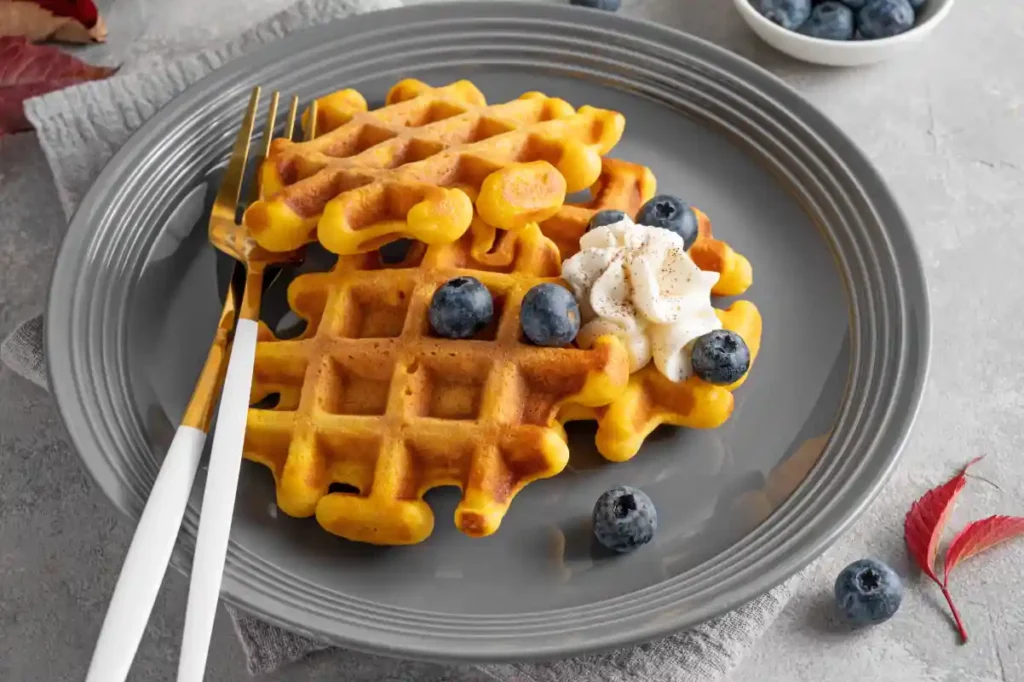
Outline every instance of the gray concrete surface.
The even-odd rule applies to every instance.
[[[976,454],[988,455],[976,471],[999,487],[972,480],[950,526],[993,513],[1024,514],[1024,468],[1021,464],[1024,358],[1016,351],[1024,334],[1024,289],[1021,265],[1024,255],[1024,71],[1024,5],[1014,0],[962,0],[930,41],[895,62],[871,68],[835,72],[796,64],[762,45],[743,27],[727,0],[626,0],[624,11],[702,35],[759,62],[794,85],[843,126],[876,162],[901,200],[914,226],[929,277],[935,333],[931,378],[919,421],[899,470],[886,490],[852,529],[810,569],[782,618],[733,675],[732,680],[842,682],[1024,682],[1024,539],[960,566],[952,586],[972,635],[971,644],[958,646],[937,590],[912,569],[902,543],[902,517],[912,500]],[[132,530],[93,487],[66,444],[51,399],[43,392],[0,368],[0,682],[81,680]],[[0,139],[0,336],[41,305],[60,216],[44,159],[31,134]],[[288,0],[179,0],[173,4],[147,0],[104,2],[112,33],[110,45],[84,53],[91,60],[115,60],[153,44],[135,40],[159,27],[163,41],[186,50],[188,42],[234,26],[241,6],[252,21],[266,16]],[[907,578],[908,592],[899,616],[888,623],[856,635],[837,630],[829,617],[828,600],[833,575],[848,562],[863,555],[881,556]],[[187,585],[181,575],[169,575],[132,672],[132,680],[172,680]],[[208,679],[226,682],[249,679],[228,621],[222,617],[216,625]],[[276,681],[345,679],[328,655],[266,677]]]

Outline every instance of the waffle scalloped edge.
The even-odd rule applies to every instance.
[[[609,405],[596,408],[568,405],[559,412],[560,422],[597,420],[596,446],[601,455],[611,461],[626,461],[636,456],[647,436],[661,424],[706,429],[719,427],[731,416],[734,406],[733,392],[745,382],[761,349],[762,319],[756,305],[740,299],[725,309],[715,309],[723,328],[736,332],[743,338],[751,353],[751,367],[738,381],[727,386],[713,385],[693,375],[681,382],[674,382],[660,373],[652,363],[632,374],[625,390]],[[752,272],[749,262],[724,243],[713,238],[709,217],[697,209],[699,236],[689,252],[701,269],[720,272],[721,278],[712,291],[717,295],[738,295],[746,291],[752,280]]]

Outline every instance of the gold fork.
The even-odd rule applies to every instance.
[[[234,330],[231,354],[223,384],[207,474],[192,568],[177,678],[179,682],[199,682],[203,678],[224,568],[243,449],[258,331],[258,322],[263,279],[268,266],[294,262],[301,258],[301,252],[271,253],[258,246],[247,228],[239,220],[239,198],[260,96],[258,85],[252,92],[247,112],[235,143],[227,174],[215,201],[209,225],[209,239],[214,246],[236,259],[236,268],[245,268],[244,285],[238,307],[238,320]],[[275,91],[271,96],[260,161],[268,156],[276,120],[280,93]],[[286,125],[286,136],[293,137],[299,98],[292,97]],[[311,140],[316,134],[317,104],[312,101],[306,137]],[[254,181],[252,191],[253,200],[260,194],[259,181]]]
[[[258,248],[245,227],[236,220],[260,95],[260,87],[254,88],[208,223],[211,244],[236,259],[215,336],[189,402],[153,487],[129,548],[101,630],[87,676],[86,682],[123,682],[127,676],[167,568],[194,481],[220,389],[224,385],[204,497],[178,679],[200,680],[203,673],[223,567],[238,475],[251,382],[262,287],[267,266],[295,262],[302,253],[273,254]],[[279,93],[272,93],[259,161],[267,156],[277,116]],[[284,135],[293,137],[298,105],[297,96],[292,98]],[[307,140],[316,135],[316,102],[311,105]],[[258,182],[254,182],[250,193],[253,201],[259,194]]]

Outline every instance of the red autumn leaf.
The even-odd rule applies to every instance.
[[[905,518],[905,541],[912,556],[922,571],[936,583],[940,583],[934,569],[940,539],[956,498],[965,485],[967,469],[981,458],[970,461],[956,476],[945,483],[930,490],[914,503]]]
[[[91,66],[53,47],[33,45],[23,38],[0,37],[0,135],[31,129],[24,115],[22,105],[25,99],[83,82],[105,78],[115,72],[115,68]]]
[[[912,505],[905,518],[904,534],[906,544],[911,555],[922,571],[941,588],[951,610],[962,640],[966,643],[967,635],[960,616],[944,583],[939,580],[935,572],[935,563],[942,534],[957,497],[965,485],[967,469],[981,459],[980,457],[971,461],[955,476],[945,483],[930,490]]]
[[[33,42],[49,40],[77,43],[102,42],[106,39],[107,29],[92,0],[0,0],[0,37],[24,37]]]
[[[1024,535],[1024,517],[1016,517],[996,515],[970,523],[955,536],[946,553],[944,565],[944,584],[948,584],[950,573],[954,567],[962,561],[1003,542]]]

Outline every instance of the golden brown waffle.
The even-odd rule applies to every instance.
[[[627,388],[609,405],[596,408],[574,405],[565,405],[558,416],[561,422],[597,419],[598,425],[596,444],[601,455],[612,461],[627,461],[637,454],[645,438],[659,425],[668,424],[692,428],[716,428],[725,422],[733,411],[734,403],[732,392],[742,385],[750,371],[734,384],[726,386],[712,385],[693,375],[681,382],[672,382],[651,363],[630,376]],[[709,218],[697,209],[699,236],[689,252],[701,269],[723,273],[718,269],[733,263],[733,279],[729,286],[738,288],[744,282],[743,272],[727,254],[742,258],[722,242],[714,239]],[[716,311],[724,329],[734,331],[742,337],[750,350],[752,365],[760,349],[762,321],[758,308],[750,301],[736,301],[728,309]],[[749,263],[747,263],[745,282],[749,284]],[[735,292],[742,293],[746,286]]]
[[[579,243],[593,214],[602,210],[620,210],[633,218],[644,203],[656,194],[657,183],[654,174],[648,167],[612,158],[603,158],[600,176],[590,188],[591,197],[588,201],[579,203],[567,203],[552,216],[541,222],[541,231],[557,245],[563,259],[567,259],[579,251]]]
[[[557,281],[561,263],[556,247],[534,226],[497,235],[479,220],[476,228],[452,245],[414,245],[402,264],[385,267],[377,252],[341,258],[330,272],[299,276],[289,288],[290,306],[309,323],[298,340],[263,339],[256,350],[253,401],[277,392],[280,397],[276,408],[250,410],[244,456],[268,466],[274,474],[279,508],[294,517],[314,516],[327,531],[353,540],[381,544],[408,544],[423,541],[433,530],[433,514],[421,496],[436,486],[457,485],[464,491],[454,519],[457,527],[471,536],[485,536],[496,531],[514,495],[529,482],[558,474],[568,462],[568,449],[554,415],[565,405],[601,406],[617,398],[628,382],[628,356],[618,339],[605,336],[591,349],[537,347],[521,341],[519,311],[523,295],[538,282]],[[433,337],[426,317],[432,295],[443,282],[463,274],[478,278],[493,293],[496,321],[469,341]],[[358,492],[329,492],[332,483],[351,486]]]
[[[417,80],[404,80],[390,90],[384,107],[371,111],[360,93],[348,89],[318,100],[317,130],[324,132],[310,142],[275,141],[259,173],[264,196],[247,209],[244,220],[261,246],[272,251],[290,251],[316,238],[329,250],[344,255],[366,252],[404,235],[431,244],[451,243],[469,228],[476,207],[482,217],[497,228],[514,230],[548,217],[561,207],[566,193],[586,189],[596,182],[601,172],[601,159],[621,138],[625,121],[620,113],[583,106],[578,111],[565,101],[532,91],[508,103],[488,105],[477,87],[465,80],[435,89]],[[487,210],[498,193],[505,211]],[[515,177],[499,177],[511,165],[516,165]]]
[[[719,280],[712,289],[712,294],[718,296],[734,296],[743,294],[752,284],[752,268],[748,259],[736,252],[725,242],[715,239],[712,233],[710,218],[698,209],[694,209],[697,215],[699,228],[698,237],[690,249],[689,253],[694,262],[703,270],[720,273]]]

